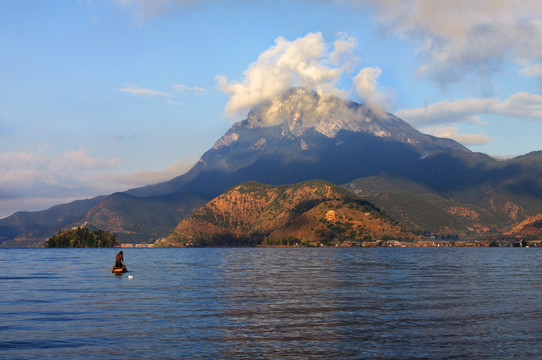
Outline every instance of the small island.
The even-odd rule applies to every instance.
[[[49,248],[87,248],[110,247],[120,246],[120,243],[116,234],[114,234],[108,231],[98,230],[91,232],[88,227],[76,227],[64,231],[60,231],[51,237],[45,242],[44,247]]]

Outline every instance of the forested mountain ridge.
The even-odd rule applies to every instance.
[[[314,180],[295,184],[276,186],[250,182],[238,185],[196,210],[193,214],[182,220],[168,236],[155,242],[155,246],[244,246],[267,245],[331,245],[334,241],[338,244],[346,241],[359,243],[381,239],[417,239],[418,236],[400,225],[372,204],[331,183]]]

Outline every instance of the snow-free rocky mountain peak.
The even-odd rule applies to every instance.
[[[218,149],[224,146],[228,146],[239,140],[239,128],[246,128],[250,129],[261,128],[279,127],[281,136],[291,138],[302,138],[308,131],[312,130],[329,138],[336,138],[340,131],[348,131],[373,135],[380,138],[401,142],[425,151],[436,148],[445,148],[464,151],[470,151],[454,140],[437,138],[421,133],[402,120],[380,108],[372,108],[340,97],[327,94],[321,94],[301,88],[295,88],[288,91],[282,96],[267,102],[251,110],[245,120],[236,124],[220,139],[216,142],[213,148]],[[266,138],[260,138],[253,145],[254,149],[263,149],[266,142]],[[308,150],[306,142],[299,140],[301,150]]]

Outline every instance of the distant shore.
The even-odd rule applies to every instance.
[[[437,247],[542,247],[542,240],[470,240],[460,241],[434,240],[415,241],[381,240],[383,241],[365,242],[355,242],[351,241],[335,242],[329,245],[325,245],[320,243],[312,243],[308,246],[299,244],[289,245],[259,245],[255,247],[264,247],[275,248],[280,247],[284,248],[305,247],[393,247],[416,247],[420,248]],[[154,244],[134,243],[126,243],[116,247],[125,248],[154,248]],[[184,245],[175,247],[200,247],[186,244]]]

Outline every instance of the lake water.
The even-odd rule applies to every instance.
[[[206,249],[176,248],[172,249],[124,249],[125,261],[130,271],[122,276],[113,275],[110,268],[119,249],[0,249],[0,359],[86,358],[91,359],[389,359],[542,359],[542,249],[502,248],[376,248],[364,249],[212,248]]]

